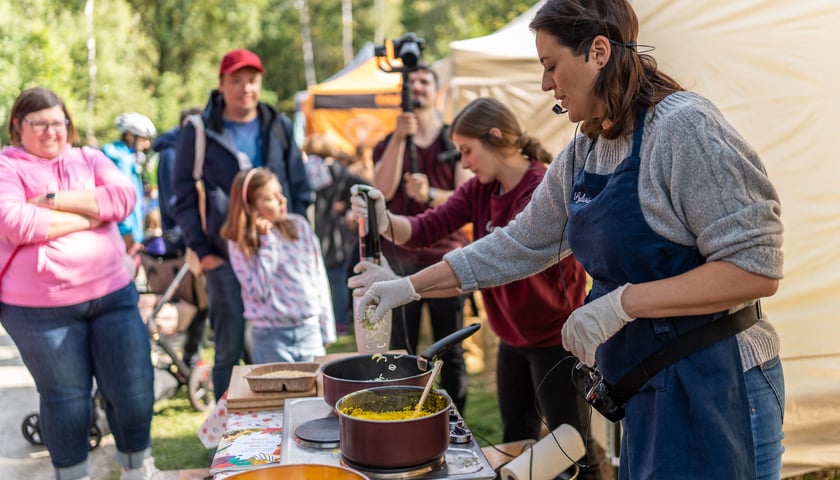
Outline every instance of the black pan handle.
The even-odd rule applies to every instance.
[[[456,344],[461,342],[475,333],[480,329],[480,323],[474,323],[448,335],[434,343],[422,352],[417,360],[418,368],[422,371],[427,371],[430,365],[440,358],[449,348]]]

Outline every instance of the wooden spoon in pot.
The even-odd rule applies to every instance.
[[[443,362],[442,360],[436,360],[434,363],[431,375],[429,377],[414,412],[414,417],[420,416],[424,403],[442,366]]]

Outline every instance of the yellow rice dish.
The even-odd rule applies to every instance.
[[[372,411],[357,407],[341,407],[341,411],[346,415],[361,419],[387,421],[400,420],[404,420],[428,416],[436,412],[429,411],[424,408],[417,412],[415,411],[415,407],[408,406],[400,410],[382,411]]]

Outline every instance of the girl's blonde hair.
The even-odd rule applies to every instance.
[[[257,193],[272,181],[279,182],[275,174],[267,169],[260,167],[249,171],[241,171],[235,177],[231,186],[228,214],[225,223],[221,226],[220,235],[223,239],[234,242],[247,258],[253,255],[259,248],[259,237],[256,227],[256,221],[258,214],[254,204]],[[298,240],[298,233],[295,224],[291,219],[284,220],[274,223],[286,239]],[[246,177],[248,177],[247,190],[242,193]]]

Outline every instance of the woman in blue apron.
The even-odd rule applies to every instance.
[[[542,88],[555,94],[556,110],[578,123],[581,133],[558,155],[525,210],[510,225],[444,257],[444,261],[408,277],[371,285],[358,308],[377,303],[374,320],[393,307],[452,287],[467,291],[506,283],[545,269],[570,249],[594,280],[585,305],[571,313],[562,331],[564,347],[589,367],[596,367],[604,383],[590,391],[593,404],[623,423],[619,479],[779,479],[781,470],[784,388],[777,333],[758,308],[757,299],[775,294],[782,271],[780,199],[756,153],[707,98],[685,91],[676,81],[658,70],[655,60],[637,46],[638,20],[627,0],[547,0],[531,22],[543,71]]]

